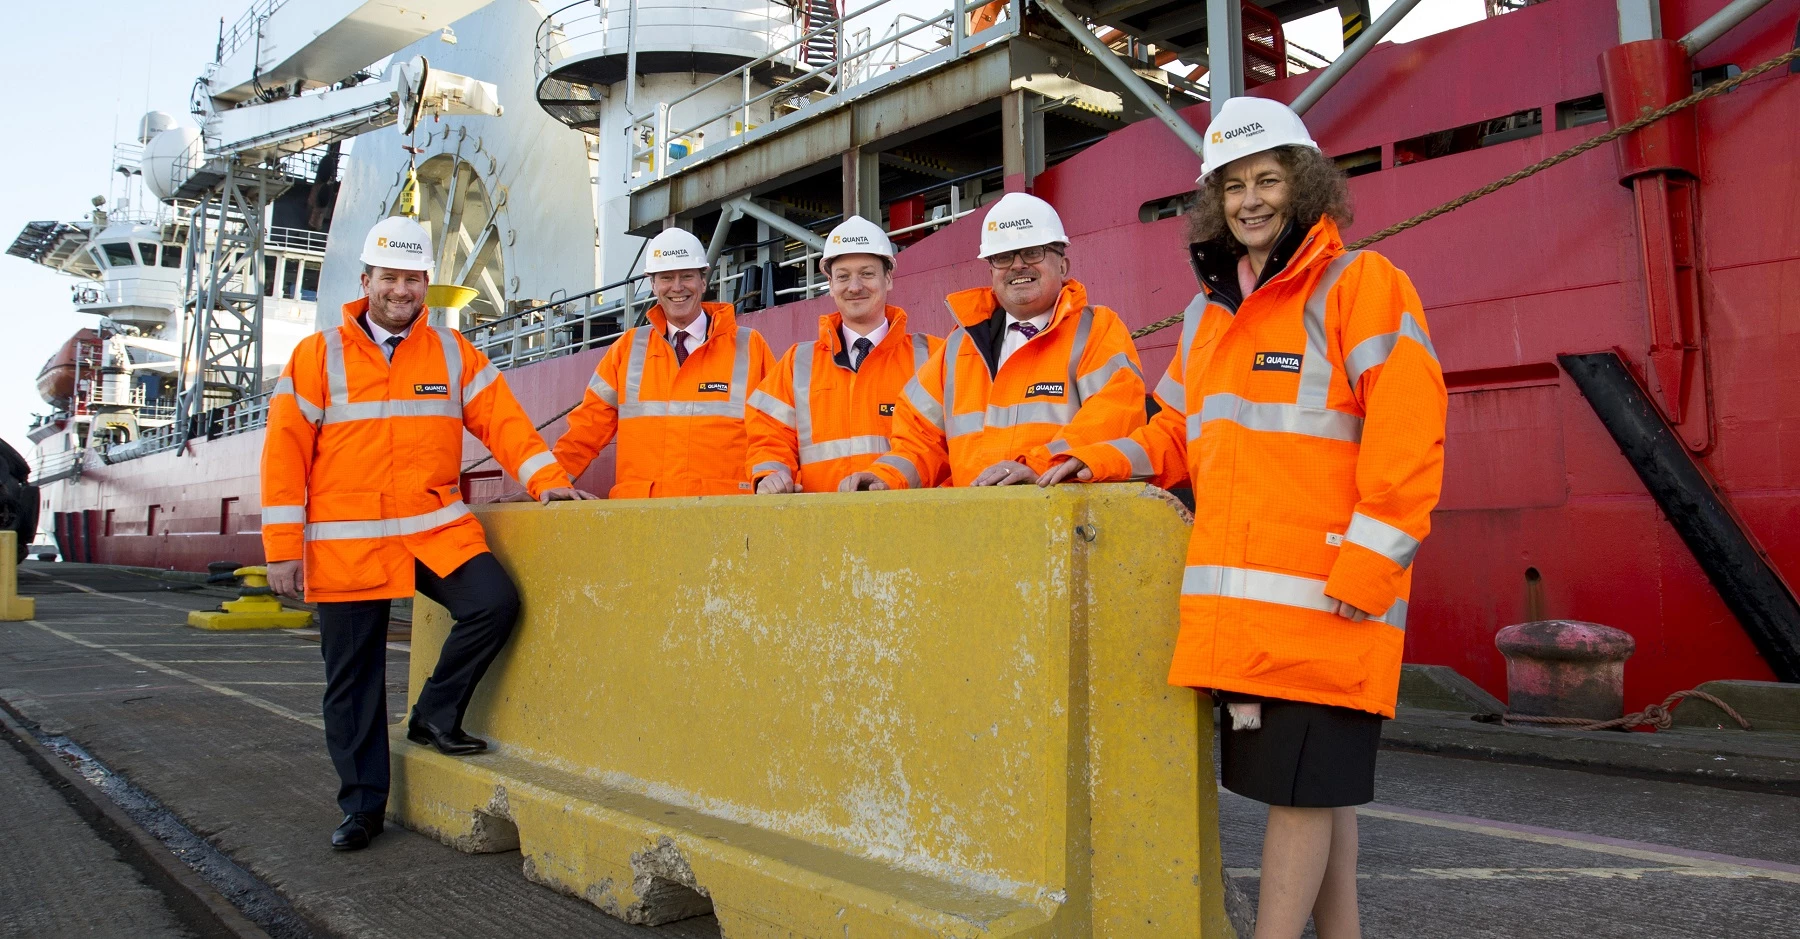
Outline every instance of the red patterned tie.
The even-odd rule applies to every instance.
[[[686,344],[690,335],[684,331],[678,331],[675,338],[675,354],[678,362],[678,366],[684,364],[689,355],[689,351]]]

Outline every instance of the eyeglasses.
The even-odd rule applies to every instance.
[[[1039,263],[1052,253],[1063,257],[1063,251],[1052,246],[1034,246],[990,256],[986,259],[994,269],[1006,269],[1014,264],[1015,258],[1024,261],[1027,265]]]

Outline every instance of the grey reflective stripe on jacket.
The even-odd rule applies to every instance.
[[[1068,363],[1065,402],[1028,402],[1005,406],[988,405],[983,411],[954,413],[954,381],[957,355],[966,332],[961,328],[954,330],[945,345],[945,385],[944,406],[947,416],[943,424],[948,438],[955,438],[981,432],[986,429],[1010,428],[1021,424],[1046,423],[1065,425],[1074,419],[1087,396],[1097,392],[1119,371],[1127,368],[1138,373],[1136,365],[1123,353],[1114,356],[1083,377],[1079,372],[1080,362],[1085,352],[1094,317],[1093,307],[1087,306],[1080,311]]]
[[[915,374],[923,367],[930,355],[929,338],[925,333],[912,333],[911,340],[913,349],[914,367]]]
[[[1338,602],[1325,594],[1326,581],[1269,571],[1214,565],[1196,565],[1185,568],[1182,590],[1183,595],[1219,597],[1249,600],[1335,614]],[[1388,611],[1380,617],[1370,616],[1367,621],[1383,623],[1404,630],[1407,610],[1406,602],[1397,598]]]
[[[517,480],[522,484],[528,485],[531,478],[544,468],[554,465],[558,462],[552,452],[548,450],[544,450],[524,460],[520,465],[517,472]]]
[[[624,395],[618,406],[618,418],[705,416],[742,419],[749,392],[747,388],[750,356],[750,337],[754,332],[748,327],[737,327],[735,356],[727,401],[707,401],[641,400],[641,390],[646,359],[653,327],[646,326],[634,329],[629,350]],[[702,344],[713,341],[715,337],[710,335]]]
[[[921,488],[922,484],[921,476],[916,466],[909,460],[896,454],[888,453],[878,458],[874,463],[892,468],[899,472],[906,481],[909,488]]]
[[[261,524],[265,526],[276,524],[303,524],[305,520],[305,507],[297,505],[266,505],[262,507],[261,518]]]
[[[1387,362],[1400,338],[1409,338],[1420,344],[1434,361],[1439,360],[1435,348],[1420,322],[1409,312],[1403,312],[1398,331],[1377,335],[1364,340],[1348,353],[1345,358],[1346,376],[1351,387],[1356,389],[1362,376],[1370,369]]]
[[[428,513],[398,518],[371,520],[308,522],[305,527],[304,537],[308,541],[322,541],[393,537],[417,534],[442,526],[470,514],[469,507],[460,500]]]
[[[878,455],[888,453],[891,441],[885,436],[869,435],[819,442],[814,439],[810,388],[814,369],[817,347],[816,343],[802,343],[795,347],[793,384],[795,397],[794,418],[798,441],[798,458],[801,466],[860,455]]]
[[[296,391],[291,377],[284,376],[279,378],[272,392],[272,398],[286,395],[290,397],[305,419],[316,428],[323,421],[324,409],[308,400]]]
[[[321,425],[396,417],[445,417],[462,420],[465,384],[461,380],[461,350],[453,330],[436,326],[446,370],[446,395],[441,398],[385,399],[351,402],[342,329],[347,327],[325,331],[328,402],[322,413]],[[498,371],[482,382],[484,371],[473,378],[470,385],[480,381],[477,393],[498,377]]]
[[[1329,358],[1326,330],[1326,305],[1330,293],[1350,265],[1360,256],[1361,252],[1347,252],[1329,263],[1303,305],[1303,322],[1306,339],[1296,403],[1304,407],[1323,408],[1327,406],[1330,385],[1335,369]]]

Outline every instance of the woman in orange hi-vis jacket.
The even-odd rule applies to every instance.
[[[1261,939],[1299,937],[1310,912],[1321,939],[1358,936],[1355,805],[1371,801],[1381,719],[1394,716],[1412,566],[1441,489],[1447,399],[1442,374],[1417,295],[1407,277],[1377,253],[1345,251],[1338,228],[1350,220],[1345,176],[1313,144],[1298,116],[1277,101],[1231,99],[1211,124],[1190,240],[1202,291],[1186,311],[1177,355],[1154,391],[1161,412],[1129,437],[1075,449],[1041,481],[1143,479],[1165,488],[1189,481],[1195,494],[1195,518],[1180,601],[1180,627],[1170,683],[1213,690],[1226,704],[1220,726],[1223,782],[1230,790],[1269,804],[1256,935]]]
[[[1032,482],[1070,448],[1123,436],[1144,423],[1144,385],[1135,347],[1122,320],[1107,307],[1090,305],[1084,285],[1068,276],[1067,238],[1059,216],[1046,201],[1021,193],[1008,193],[985,216],[980,256],[991,264],[992,286],[958,291],[946,300],[960,324],[904,388],[896,413],[891,451],[840,483],[840,491],[933,487],[947,480],[954,486],[1014,485]]]
[[[820,264],[838,311],[820,318],[819,340],[790,348],[749,401],[749,472],[759,494],[835,491],[842,480],[889,451],[894,409],[904,386],[942,342],[922,333],[908,333],[905,310],[886,304],[896,255],[890,240],[877,224],[853,215],[828,234]]]
[[[640,498],[697,495],[750,494],[751,484],[746,469],[746,401],[776,362],[765,340],[755,330],[737,325],[731,304],[702,302],[708,266],[703,245],[689,232],[671,227],[650,241],[645,269],[658,303],[648,311],[649,325],[636,327],[619,336],[597,365],[580,405],[568,415],[568,429],[554,444],[554,454],[571,477],[579,477],[602,448],[618,435],[615,481],[610,498]]]

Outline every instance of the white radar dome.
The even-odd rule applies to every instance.
[[[141,160],[142,178],[147,188],[160,200],[167,200],[195,170],[204,155],[200,129],[190,125],[179,125],[157,133],[146,145]]]
[[[147,144],[162,131],[173,129],[179,125],[179,121],[175,116],[165,112],[153,110],[145,114],[140,120],[138,127],[138,140],[140,144]]]

